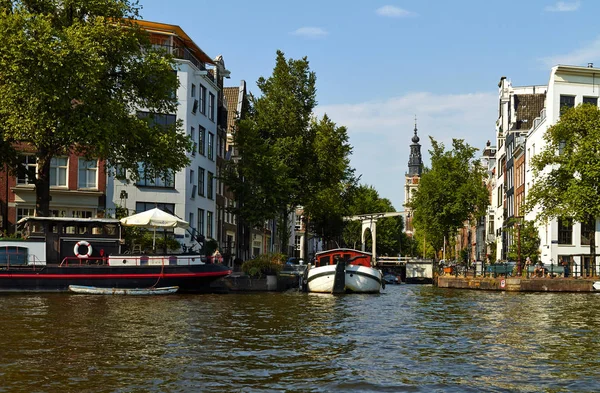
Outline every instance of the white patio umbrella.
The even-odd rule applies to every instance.
[[[127,226],[136,226],[150,228],[154,228],[153,245],[153,250],[155,249],[156,233],[156,228],[189,228],[189,223],[177,217],[157,208],[149,210],[120,219],[122,225]]]

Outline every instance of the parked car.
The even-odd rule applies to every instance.
[[[400,284],[400,281],[398,276],[394,274],[390,273],[383,275],[384,282],[385,280],[386,284]]]
[[[293,275],[298,276],[303,274],[307,267],[307,266],[301,258],[291,257],[286,260],[286,262],[281,271],[281,274],[286,275]]]
[[[286,261],[286,265],[300,265],[304,264],[304,262],[301,258],[295,257],[289,257]]]

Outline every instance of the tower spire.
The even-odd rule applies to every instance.
[[[419,143],[420,139],[417,134],[417,118],[415,114],[415,122],[414,135],[411,140],[413,142],[410,146],[409,169],[408,174],[412,176],[416,175],[420,176],[422,172],[422,163],[421,146]]]

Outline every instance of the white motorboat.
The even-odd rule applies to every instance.
[[[315,263],[307,269],[306,278],[306,288],[308,292],[333,293],[379,293],[381,288],[385,286],[385,282],[381,271],[372,265],[372,257],[371,253],[351,249],[341,248],[320,252],[315,255]]]

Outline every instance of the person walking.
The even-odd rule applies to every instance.
[[[564,260],[563,258],[562,264],[564,271],[562,276],[566,278],[569,277],[570,273],[570,265],[569,261],[565,258]]]

